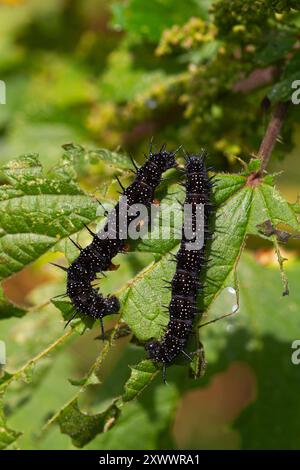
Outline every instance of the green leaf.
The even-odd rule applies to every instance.
[[[131,366],[131,375],[125,386],[124,394],[120,398],[115,398],[103,412],[92,415],[85,414],[80,411],[78,401],[78,393],[71,402],[64,406],[51,422],[56,422],[60,425],[61,432],[70,436],[75,447],[82,447],[95,438],[96,435],[106,432],[116,424],[121,412],[126,404],[136,398],[153,379],[158,371],[158,367],[154,365],[151,361],[145,360],[135,366]],[[76,381],[75,385],[82,385],[80,393],[89,385],[96,382],[90,380],[91,375],[81,381]]]
[[[289,101],[291,98],[292,94],[294,91],[292,87],[292,84],[294,81],[299,79],[299,72],[295,72],[295,73],[284,79],[275,84],[271,89],[268,94],[268,98],[273,102],[285,101]]]
[[[134,366],[131,366],[131,375],[129,379],[126,383],[124,389],[124,393],[122,397],[122,402],[126,403],[134,399],[149,385],[150,381],[152,381],[159,369],[152,361],[148,360],[144,360]]]
[[[184,193],[181,187],[177,184],[173,184],[168,187],[160,204],[158,213],[153,212],[152,223],[153,229],[142,238],[131,242],[132,250],[160,254],[164,254],[170,251],[178,244],[178,239],[181,235],[182,219],[182,212],[180,202],[183,202],[184,198]],[[163,218],[159,216],[163,214]]]
[[[42,168],[36,155],[26,155],[8,164],[2,168],[2,172],[8,184],[0,186],[0,217],[1,221],[0,242],[0,278],[5,278],[18,271],[39,257],[60,240],[81,229],[84,223],[88,223],[95,219],[97,206],[79,187],[74,181],[69,181],[59,175],[52,177],[43,176]]]
[[[171,279],[174,273],[175,265],[171,261],[169,256],[163,256],[158,262],[154,262],[148,267],[131,283],[129,289],[121,296],[121,306],[122,318],[130,327],[135,336],[142,341],[146,341],[153,337],[158,337],[163,327],[168,323],[168,315],[162,309],[162,305],[168,304],[170,295],[164,288],[163,279]],[[144,302],[147,297],[147,303]],[[149,307],[151,304],[151,310]]]
[[[184,3],[179,0],[167,0],[163,1],[157,0],[153,0],[151,4],[151,9],[149,9],[147,4],[136,0],[129,0],[125,5],[118,3],[114,4],[112,9],[114,14],[113,23],[118,29],[122,28],[136,37],[146,38],[152,42],[157,42],[164,30],[175,24],[183,25],[191,16],[200,16],[206,18],[208,5],[204,5],[196,0],[186,0]]]
[[[299,227],[297,218],[291,207],[282,197],[274,187],[269,184],[270,177],[266,177],[261,183],[255,186],[248,186],[248,176],[236,175],[218,175],[218,180],[214,192],[215,201],[218,206],[215,223],[215,235],[209,250],[210,265],[204,274],[205,294],[200,303],[201,310],[208,310],[213,301],[225,287],[234,287],[238,293],[238,286],[236,280],[236,268],[248,234],[254,234],[262,236],[257,227],[267,219],[271,220],[274,225],[281,223],[289,225],[296,231]],[[130,327],[136,337],[142,341],[160,337],[168,321],[168,313],[163,310],[162,305],[168,305],[170,300],[170,293],[164,289],[163,279],[171,279],[175,270],[175,265],[167,254],[162,254],[159,258],[138,275],[129,285],[128,289],[121,295],[122,311],[122,318]],[[272,239],[275,248],[278,253],[276,240]],[[279,264],[282,271],[282,262],[278,255]],[[283,281],[286,282],[282,272]],[[147,306],[149,301],[151,309]],[[144,298],[148,298],[146,304]]]
[[[152,388],[147,390],[141,397],[136,400],[126,403],[118,419],[111,428],[107,432],[99,434],[85,449],[91,449],[116,450],[120,449],[133,450],[139,449],[144,450],[149,450],[165,448],[171,449],[176,448],[170,436],[173,419],[180,397],[179,392],[175,384],[171,383],[167,386],[161,382],[161,377],[158,377]]]
[[[61,432],[70,436],[74,445],[77,447],[82,447],[93,439],[98,433],[103,432],[106,425],[117,417],[119,412],[114,403],[104,412],[94,415],[90,415],[82,413],[79,408],[77,399],[73,401],[66,407],[62,410],[57,419]]]
[[[109,444],[113,449],[120,437],[120,429],[122,433],[126,427],[131,429],[133,425],[132,418],[132,408],[136,410],[141,408],[141,404],[136,399],[156,376],[159,368],[149,360],[145,360],[131,367],[131,374],[125,385],[123,395],[119,398],[114,399],[103,412],[91,416],[82,413],[79,409],[77,399],[69,403],[61,412],[56,419],[60,426],[62,432],[68,434],[72,439],[74,445],[81,447],[91,441],[98,435],[94,442],[86,448],[92,448],[103,440],[107,443],[100,446],[106,448]],[[150,434],[152,438],[158,437],[159,432],[169,423],[178,400],[178,394],[174,386],[165,387],[161,385],[159,394],[156,399],[156,405],[160,410],[160,419],[155,423],[145,414],[137,413],[137,419],[145,421],[143,433],[149,433],[150,422],[152,422],[152,430]],[[129,442],[135,441],[138,446],[139,439],[131,431],[127,438]],[[128,443],[121,446],[124,448],[130,448],[130,444]]]
[[[284,224],[289,225],[294,230],[299,230],[299,225],[297,217],[293,209],[277,190],[274,186],[273,186],[264,182],[254,189],[250,217],[248,227],[248,233],[257,235],[259,232],[257,226],[268,219],[272,221],[273,225]]]

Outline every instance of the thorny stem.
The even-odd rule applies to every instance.
[[[272,151],[279,136],[288,107],[289,102],[281,102],[277,104],[277,105],[272,115],[267,129],[261,144],[258,152],[258,156],[261,161],[261,166],[257,176],[261,176],[265,170],[268,164]]]

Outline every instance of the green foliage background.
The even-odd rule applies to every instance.
[[[299,233],[297,193],[299,189],[299,106],[290,105],[279,144],[274,148],[267,174],[253,185],[250,178],[261,166],[256,155],[271,113],[278,102],[290,100],[293,80],[300,79],[299,33],[300,17],[297,0],[224,1],[196,0],[157,0],[147,1],[67,0],[1,0],[0,5],[1,34],[0,53],[0,79],[7,83],[7,104],[0,106],[0,275],[2,283],[0,298],[0,339],[7,344],[7,364],[0,377],[0,448],[43,449],[166,449],[189,448],[296,449],[300,447],[298,404],[300,369],[291,363],[292,344],[300,335],[299,242],[293,237],[283,248],[275,235],[267,236],[257,227],[267,221],[293,235]],[[115,258],[120,267],[101,281],[101,290],[118,294],[122,306],[120,315],[106,319],[107,341],[99,342],[99,326],[84,318],[76,319],[68,330],[62,328],[73,311],[68,299],[53,298],[65,290],[65,275],[49,265],[49,261],[68,263],[78,255],[68,236],[88,245],[90,238],[83,225],[100,223],[95,196],[104,203],[114,202],[118,196],[115,174],[126,184],[132,180],[130,153],[141,163],[153,134],[158,145],[166,140],[171,148],[182,144],[191,152],[206,146],[218,177],[214,191],[217,230],[212,242],[209,266],[205,274],[204,323],[232,310],[234,303],[240,306],[238,314],[198,330],[207,361],[206,373],[194,380],[184,359],[168,369],[168,386],[163,385],[159,368],[146,359],[141,342],[160,335],[168,319],[161,305],[168,303],[170,294],[163,289],[163,279],[172,277],[174,267],[169,254],[177,249],[177,240],[143,240],[135,244],[130,253]],[[169,179],[163,183],[157,195],[168,211],[181,209],[176,199],[185,197],[172,172]],[[282,296],[289,280],[290,296]],[[128,325],[134,336],[122,334]],[[193,363],[194,373],[198,366],[197,357]]]

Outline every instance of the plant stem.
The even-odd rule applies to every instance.
[[[259,171],[259,175],[262,175],[267,166],[268,162],[277,139],[278,139],[283,123],[288,107],[289,102],[281,102],[277,104],[277,105],[272,115],[267,129],[261,144],[258,152],[258,156],[261,160],[261,167]]]
[[[7,388],[10,383],[16,380],[32,366],[36,364],[38,361],[42,359],[59,346],[68,338],[72,335],[73,331],[74,330],[70,329],[68,331],[52,343],[45,349],[39,353],[34,357],[24,364],[21,368],[14,372],[8,380],[4,383],[4,387]]]

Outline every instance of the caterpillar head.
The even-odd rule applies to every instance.
[[[204,150],[199,154],[201,155],[187,155],[186,157],[186,161],[185,168],[187,173],[200,172],[204,170],[205,170],[205,165],[204,161],[206,156],[206,152]]]
[[[175,153],[177,152],[167,152],[163,146],[162,149],[157,153],[150,153],[150,160],[158,166],[162,172],[166,171],[168,169],[176,167],[177,165],[175,158]]]

